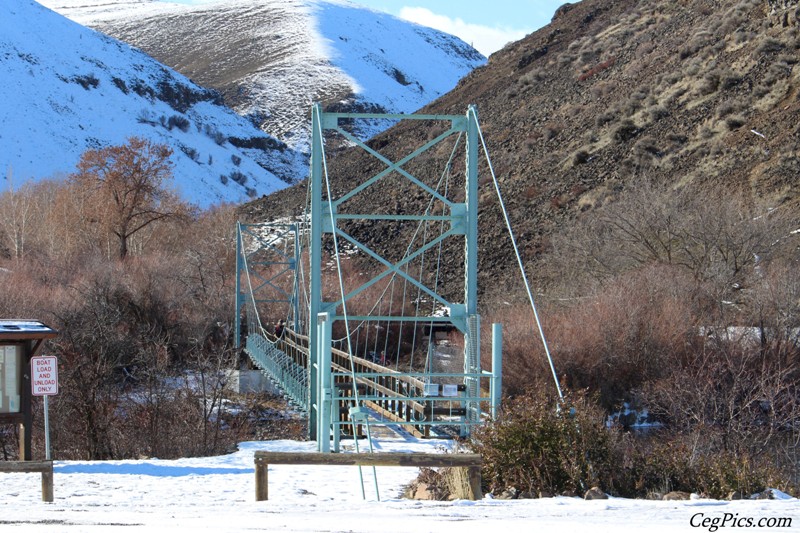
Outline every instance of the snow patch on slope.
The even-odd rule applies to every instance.
[[[309,108],[313,101],[340,111],[356,110],[410,114],[452,89],[460,78],[485,62],[485,58],[458,38],[343,0],[230,0],[198,5],[126,0],[42,0],[48,5],[77,21],[136,45],[205,85],[223,90],[226,101],[238,112],[298,151],[307,152],[310,132]],[[375,123],[358,133],[363,137],[372,136],[389,125]],[[202,65],[194,55],[203,57]]]
[[[219,104],[217,94],[194,84],[187,78],[166,68],[130,46],[80,26],[30,0],[0,3],[0,66],[4,74],[0,94],[0,176],[12,175],[16,186],[24,181],[63,176],[73,171],[81,154],[87,149],[123,143],[130,136],[144,137],[172,146],[176,189],[183,198],[204,207],[223,201],[240,202],[257,195],[270,193],[288,185],[262,167],[297,165],[296,156],[278,141],[266,135],[246,120]],[[239,148],[230,143],[238,139]]]

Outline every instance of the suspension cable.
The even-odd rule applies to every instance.
[[[441,265],[443,246],[443,242],[440,240],[438,244],[437,260],[433,290],[436,292],[439,284],[439,277],[441,269]],[[427,354],[430,360],[434,344],[434,323],[432,319],[429,324],[429,333]],[[452,158],[448,162],[445,170],[447,178],[445,181],[444,191],[443,196],[447,199],[449,190],[449,182]],[[434,300],[431,304],[431,316],[433,316],[436,310],[436,303]],[[444,231],[444,222],[443,220],[439,222],[440,230],[440,236]],[[426,361],[426,368],[430,365],[432,368],[432,361]]]
[[[445,185],[445,199],[449,188],[449,180],[452,164],[464,133],[460,131],[455,141],[448,160],[436,186],[435,191],[440,191],[443,182]],[[407,247],[403,257],[407,257],[422,228],[423,221],[420,221]],[[434,288],[438,285],[438,279],[440,271],[441,261],[442,242],[440,241],[438,245],[438,250],[439,248]],[[405,308],[408,281],[407,277],[404,277],[403,292],[402,309]],[[432,197],[429,201],[425,211],[426,215],[430,213],[436,198]],[[398,341],[398,346],[395,369],[399,368],[400,344]],[[410,370],[413,371],[413,346],[416,342],[412,340],[412,350],[410,364]],[[418,287],[418,295],[415,316],[418,315],[420,291]],[[398,337],[402,338],[402,331],[404,324],[401,322]],[[423,239],[423,246],[427,237],[427,221]],[[443,231],[444,221],[440,221],[440,236]],[[410,263],[404,267],[407,274],[409,273]],[[393,273],[392,280],[396,277],[398,273]]]
[[[244,247],[244,240],[241,231],[238,232],[239,244],[241,252],[242,260],[244,264],[248,289],[249,300],[248,304],[248,318],[254,318],[259,330],[260,335],[268,342],[273,345],[276,343],[271,341],[267,335],[260,318],[256,303],[250,275],[250,268],[248,264],[246,251]],[[250,317],[249,308],[252,306],[254,317]],[[250,324],[248,319],[248,328]]]
[[[472,115],[476,125],[478,133],[493,181],[494,186],[499,202],[504,219],[512,244],[520,271],[537,326],[558,394],[560,399],[563,399],[563,394],[559,383],[551,354],[545,337],[540,319],[533,297],[530,286],[522,261],[520,254],[507,212],[489,154],[478,120],[477,114],[471,106],[468,113]]]

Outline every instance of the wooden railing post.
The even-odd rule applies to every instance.
[[[256,501],[264,501],[268,500],[268,464],[262,459],[256,457],[255,462],[255,483]]]
[[[480,465],[467,467],[467,474],[469,486],[469,499],[474,500],[478,500],[483,499],[481,467]]]
[[[42,500],[46,502],[54,502],[54,481],[53,477],[52,462],[51,465],[51,469],[42,471]]]
[[[328,466],[341,465],[420,467],[449,467],[457,470],[467,483],[459,483],[464,489],[465,494],[457,496],[477,500],[483,497],[481,486],[481,456],[476,454],[449,454],[407,453],[399,452],[368,454],[335,453],[281,452],[256,451],[254,455],[256,480],[256,501],[268,500],[267,477],[268,464],[289,465],[324,465]]]

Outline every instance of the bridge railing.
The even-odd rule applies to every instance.
[[[334,371],[332,375],[337,385],[333,398],[334,404],[339,404],[339,419],[333,422],[339,426],[341,434],[350,434],[353,421],[349,417],[349,407],[354,406],[355,401],[352,384],[354,377],[359,394],[359,402],[372,410],[377,418],[374,422],[400,425],[417,437],[430,437],[432,427],[446,427],[453,431],[460,431],[471,423],[467,422],[465,402],[482,402],[487,398],[471,398],[466,395],[466,386],[462,384],[452,385],[452,390],[443,396],[442,387],[436,381],[447,381],[453,378],[463,378],[465,374],[418,374],[420,378],[430,379],[429,384],[408,374],[400,375],[389,369],[385,369],[381,372],[358,372],[354,373]],[[357,433],[363,428],[356,428]]]
[[[363,432],[362,422],[357,421],[354,427],[349,408],[356,406],[356,389],[358,394],[358,404],[373,410],[373,421],[400,425],[417,437],[430,437],[432,427],[444,427],[462,433],[470,424],[465,405],[487,402],[487,397],[469,397],[465,383],[452,383],[457,379],[469,378],[479,381],[490,377],[486,374],[400,372],[366,359],[349,355],[343,351],[332,348],[332,380],[334,384],[333,403],[333,423],[338,429],[337,434],[351,437],[354,431],[360,437]],[[267,372],[291,400],[303,410],[309,410],[308,337],[286,327],[280,339],[267,332],[248,335],[246,345],[248,353],[258,367]]]
[[[380,423],[390,423],[404,426],[406,430],[418,437],[431,437],[431,427],[442,426],[461,429],[470,424],[466,416],[466,403],[477,404],[488,401],[485,397],[467,397],[467,386],[462,383],[451,383],[457,379],[472,378],[477,380],[488,379],[486,374],[468,375],[457,373],[400,372],[366,359],[355,356],[351,358],[347,352],[332,348],[332,380],[334,384],[334,404],[333,421],[342,435],[353,435],[353,422],[350,417],[350,410],[356,403],[353,381],[355,379],[360,404],[371,409]],[[305,387],[302,392],[303,404],[307,409],[308,363],[308,337],[287,328],[280,339],[270,336],[275,348],[281,353],[277,370],[270,370],[275,378],[284,383],[286,378],[294,389]],[[292,400],[302,394],[286,390]],[[356,433],[363,431],[362,427],[356,426]],[[282,378],[277,377],[276,372],[283,372]],[[296,379],[302,370],[302,379]]]
[[[276,342],[276,338],[268,333],[249,333],[247,337],[246,346],[247,353],[256,365],[271,378],[298,407],[307,411],[309,407],[309,392],[307,363],[308,355],[301,346],[287,340],[280,340]]]

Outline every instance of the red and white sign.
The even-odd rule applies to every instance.
[[[36,396],[58,395],[58,373],[57,358],[54,356],[40,356],[31,358],[32,373],[31,378],[32,394]]]

